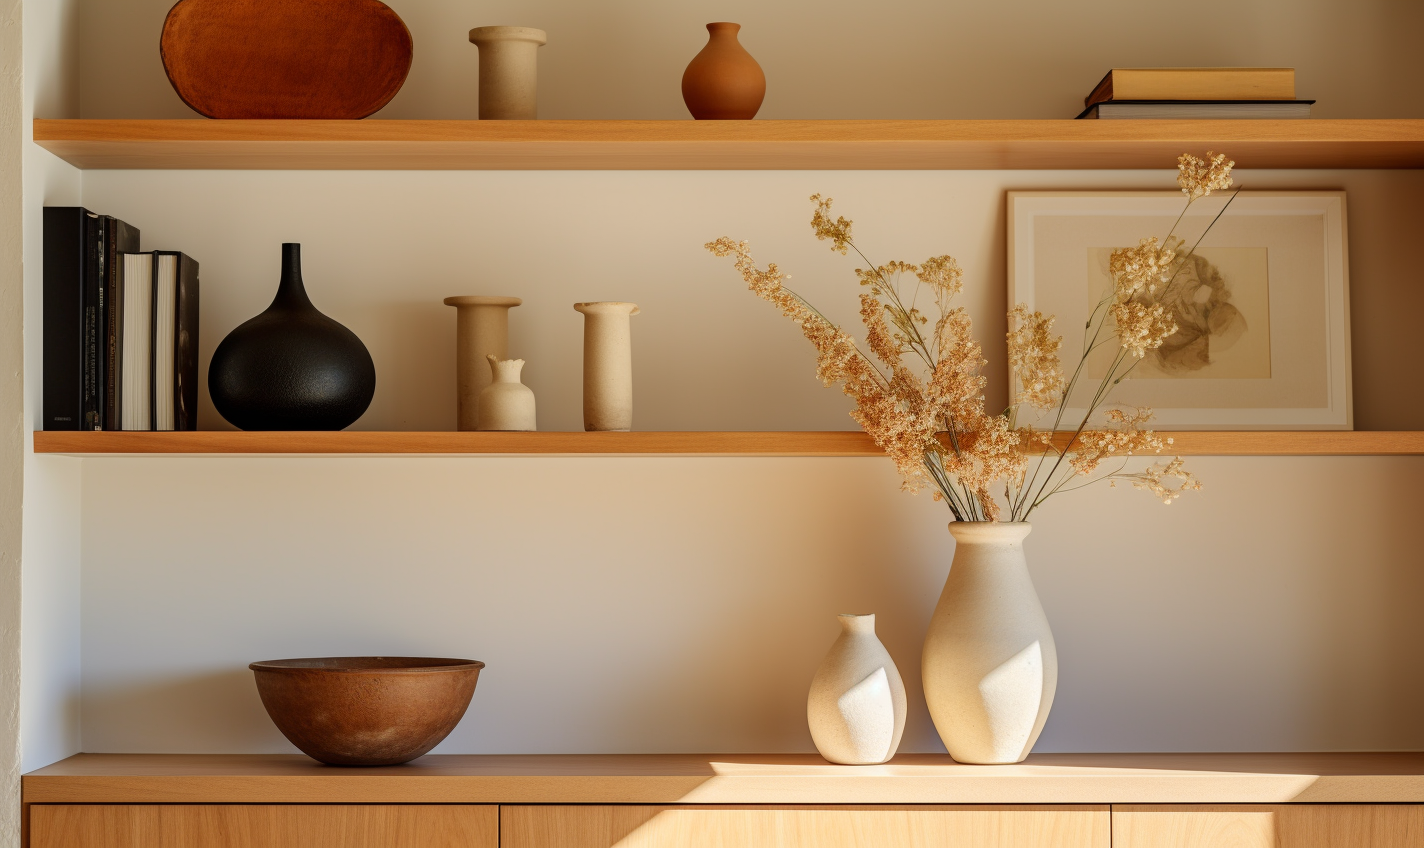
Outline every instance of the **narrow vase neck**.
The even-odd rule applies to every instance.
[[[300,243],[283,243],[282,248],[282,271],[278,291],[271,306],[298,307],[311,307],[312,304],[305,290],[301,270]]]

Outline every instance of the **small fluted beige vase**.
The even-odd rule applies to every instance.
[[[546,32],[535,28],[514,26],[487,26],[470,29],[469,40],[479,49],[478,116],[480,120],[532,120],[537,118],[537,49],[547,42]]]
[[[957,542],[949,574],[931,622],[922,654],[922,673],[925,698],[934,724],[950,755],[958,762],[976,764],[1018,763],[1027,757],[1041,733],[1053,702],[1057,680],[1057,655],[1052,633],[1028,571],[1022,543],[1032,528],[1028,523],[955,522],[948,527]]]
[[[832,763],[855,765],[878,764],[888,761],[897,751],[905,727],[907,703],[903,681],[891,657],[875,634],[875,616],[845,614],[838,616],[842,630],[815,674],[808,694],[807,715],[813,741],[821,755]]]
[[[508,358],[508,310],[523,303],[519,297],[458,296],[445,298],[443,303],[457,308],[456,353],[457,400],[457,430],[472,431],[479,428],[478,401],[482,390],[492,382],[491,369],[486,359],[490,354],[501,360]]]
[[[640,314],[636,304],[623,302],[588,302],[575,304],[573,308],[585,316],[583,354],[583,414],[585,431],[627,431],[632,429],[633,397],[632,389],[631,316]]]
[[[521,382],[521,372],[525,363],[523,359],[501,360],[490,354],[487,358],[493,377],[493,382],[482,390],[479,400],[479,416],[478,429],[482,431],[536,431],[536,409],[534,392]]]

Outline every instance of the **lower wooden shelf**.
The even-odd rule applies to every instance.
[[[862,431],[753,432],[699,431],[610,433],[566,432],[263,432],[217,431],[175,432],[39,431],[34,433],[34,452],[44,454],[88,455],[201,454],[264,454],[475,455],[592,454],[711,455],[848,457],[883,455]],[[1374,455],[1424,455],[1424,431],[1183,431],[1168,433],[1175,442],[1164,454],[1238,456]]]

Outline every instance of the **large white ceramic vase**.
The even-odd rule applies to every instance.
[[[950,755],[958,762],[976,764],[1016,763],[1025,759],[1040,735],[1052,704],[1057,684],[1057,655],[1052,633],[1028,572],[1022,542],[1032,529],[1028,523],[954,522],[949,528],[956,545],[950,571],[927,634],[922,657],[923,686],[931,718]]]

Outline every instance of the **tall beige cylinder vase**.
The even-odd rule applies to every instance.
[[[469,40],[479,49],[478,116],[480,120],[532,120],[537,118],[537,49],[547,42],[546,32],[535,28],[514,26],[487,26],[470,29]]]
[[[853,765],[879,764],[890,760],[897,750],[905,728],[907,703],[903,681],[891,657],[875,634],[875,615],[839,615],[841,631],[816,672],[808,694],[807,715],[813,742],[823,758],[833,763]]]
[[[622,302],[587,302],[574,304],[574,309],[585,316],[583,354],[583,410],[585,431],[627,431],[632,429],[632,387],[631,316],[639,314],[637,304]]]
[[[492,383],[491,367],[485,357],[492,355],[501,360],[508,358],[508,309],[521,305],[522,299],[513,297],[476,296],[445,297],[444,304],[457,308],[456,353],[457,400],[457,430],[472,431],[479,429],[478,400],[483,389]]]
[[[958,762],[976,764],[1018,763],[1026,758],[1040,735],[1051,708],[1057,685],[1057,653],[1052,633],[1028,571],[1022,542],[1032,529],[1028,523],[954,522],[948,527],[956,543],[950,571],[930,625],[922,655],[922,673],[925,696],[932,720],[950,755]]]

